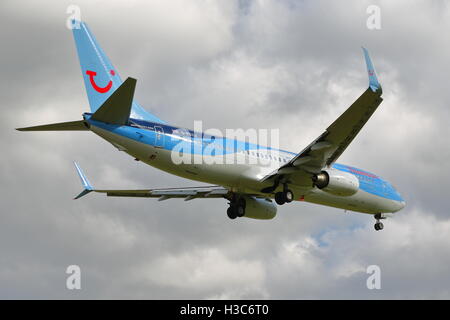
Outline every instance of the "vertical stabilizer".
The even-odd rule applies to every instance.
[[[120,87],[123,81],[107,56],[98,43],[86,24],[80,21],[79,28],[73,28],[73,33],[85,86],[90,106],[91,112],[96,112],[99,107],[103,105],[106,100]],[[132,101],[131,117],[155,122],[166,123],[145,110],[135,101]]]

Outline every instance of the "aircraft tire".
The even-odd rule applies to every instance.
[[[294,196],[292,191],[288,189],[284,192],[283,193],[284,199],[286,203],[289,203],[293,201],[294,200]]]
[[[237,215],[235,211],[233,206],[230,206],[227,210],[227,214],[230,219],[236,219],[237,217]]]
[[[277,192],[275,195],[275,201],[278,205],[282,205],[286,203],[286,202],[283,192]]]
[[[375,223],[374,227],[376,231],[380,231],[383,230],[384,226],[383,223],[379,222],[378,222],[376,223]]]
[[[237,217],[243,217],[245,214],[245,207],[242,205],[237,205],[235,208],[235,213]]]

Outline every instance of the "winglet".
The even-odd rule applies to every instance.
[[[373,92],[377,92],[379,90],[380,94],[382,92],[382,88],[379,82],[378,81],[374,67],[369,55],[368,51],[366,48],[362,47],[362,49],[364,53],[365,60],[366,62],[369,79],[369,86]]]
[[[81,181],[82,185],[84,189],[83,190],[79,195],[74,198],[74,200],[78,199],[87,194],[93,191],[93,187],[90,184],[88,180],[84,174],[81,169],[75,161],[74,163],[76,169]]]

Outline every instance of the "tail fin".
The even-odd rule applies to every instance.
[[[79,28],[73,28],[73,33],[87,94],[92,113],[96,112],[111,95],[123,83],[118,72],[114,67],[111,62],[97,42],[87,25],[83,22],[79,22]],[[135,101],[133,101],[131,111],[131,117],[155,122],[166,123],[145,110]]]

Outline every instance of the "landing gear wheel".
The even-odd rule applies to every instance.
[[[275,200],[278,205],[283,205],[283,204],[292,202],[294,200],[294,196],[292,191],[288,189],[282,192],[277,192],[275,195]]]
[[[238,197],[234,197],[230,202],[230,206],[227,210],[227,214],[230,219],[235,219],[238,217],[243,217],[245,214],[246,202],[245,198],[241,197],[237,198]]]
[[[286,203],[286,202],[283,192],[279,192],[275,193],[275,201],[278,205],[282,205]]]
[[[236,207],[236,212],[238,217],[241,217],[245,215],[246,202],[245,198],[242,197],[238,199]]]
[[[283,192],[284,196],[285,202],[288,203],[292,202],[294,200],[294,196],[292,191],[288,189],[287,190]]]
[[[235,212],[237,217],[243,217],[245,214],[245,207],[241,205],[237,205],[235,208]]]
[[[380,231],[383,230],[384,226],[383,223],[379,222],[378,222],[376,223],[375,223],[374,227],[376,231]]]
[[[374,215],[374,217],[376,220],[376,222],[374,226],[375,230],[378,231],[383,230],[384,226],[382,222],[379,220],[386,219],[386,218],[382,213],[378,213]]]
[[[230,219],[236,219],[237,217],[237,215],[235,211],[233,206],[230,206],[227,210],[227,214]]]

